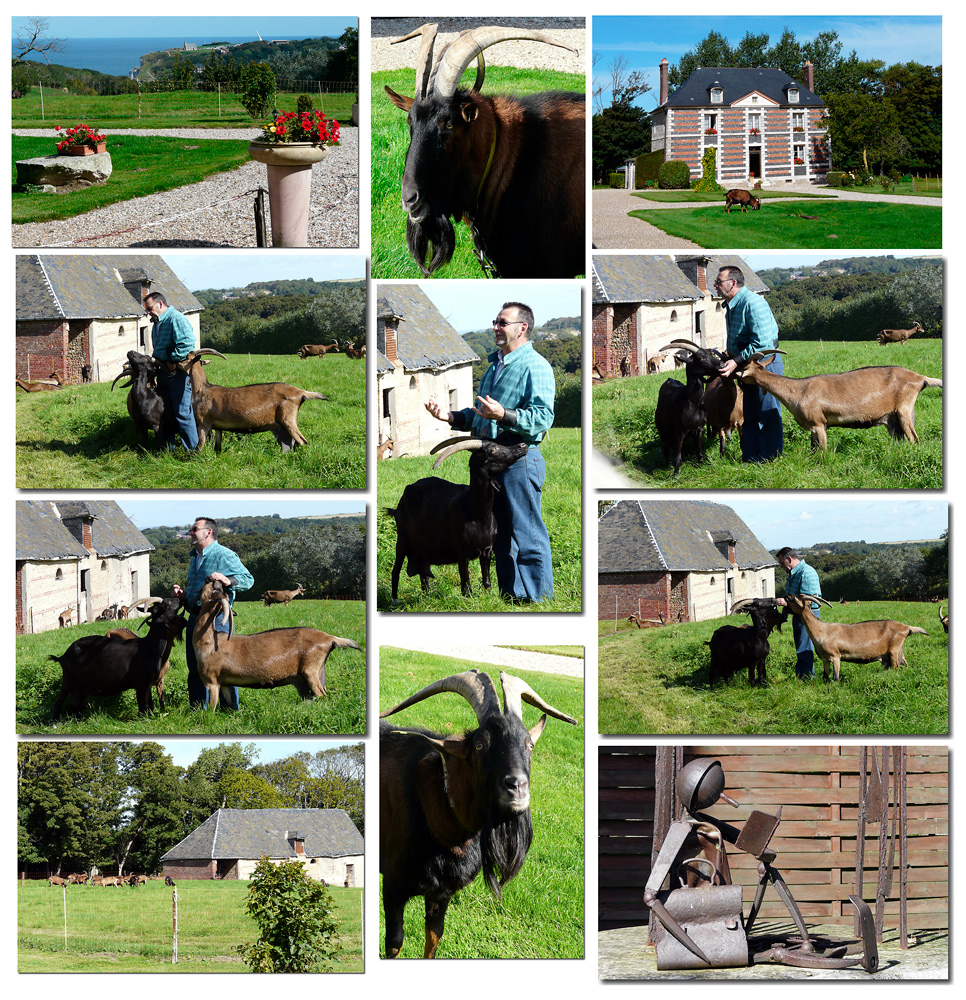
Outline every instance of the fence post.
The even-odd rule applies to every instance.
[[[178,964],[178,912],[177,903],[178,897],[176,887],[172,892],[173,929],[172,950],[172,964]]]
[[[67,928],[67,900],[66,885],[62,887],[63,891],[64,928],[64,947],[65,953],[68,949]]]

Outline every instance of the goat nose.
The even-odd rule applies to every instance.
[[[401,187],[402,203],[403,208],[409,215],[416,215],[421,207],[422,201],[418,188],[408,177],[404,177]]]
[[[516,796],[521,796],[527,794],[529,786],[529,778],[524,774],[508,774],[504,780],[505,786],[508,792]]]

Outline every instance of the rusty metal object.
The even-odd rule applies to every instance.
[[[765,852],[772,837],[779,826],[781,815],[781,808],[775,816],[756,810],[751,813],[735,843],[736,847],[756,858],[760,859]]]
[[[712,758],[699,758],[692,761],[679,771],[677,778],[677,793],[686,810],[691,813],[712,807],[721,799],[736,807],[738,803],[724,792],[726,781],[724,772],[719,761]]]
[[[742,887],[734,885],[726,886],[707,885],[691,888],[678,888],[666,894],[660,926],[671,933],[656,932],[658,970],[677,969],[744,967],[748,965],[748,945],[742,922]],[[683,940],[675,935],[668,924],[676,925],[684,931],[687,939]]]
[[[857,826],[856,855],[856,868],[854,886],[855,894],[861,897],[863,893],[865,837],[867,810],[867,784],[866,780],[868,763],[868,748],[864,745],[860,748],[858,781],[859,791],[859,800]],[[860,932],[858,915],[855,915],[853,931],[857,936]]]
[[[875,921],[877,940],[882,942],[885,897],[889,894],[891,883],[891,870],[887,865],[889,796],[889,781],[890,767],[889,762],[890,748],[886,745],[882,749],[882,769],[879,775],[879,780],[884,798],[880,819],[878,862],[878,875],[876,899]]]
[[[900,747],[900,792],[901,814],[900,847],[900,947],[904,949],[909,947],[908,939],[907,912],[908,897],[907,892],[908,870],[907,815],[908,804],[907,799],[906,747]]]

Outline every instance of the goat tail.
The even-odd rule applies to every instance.
[[[353,648],[361,651],[361,647],[354,641],[350,639],[335,636],[331,636],[334,647],[345,648]]]
[[[313,399],[319,399],[328,401],[330,399],[327,396],[317,392],[307,391],[303,390],[303,397],[302,401]]]
[[[928,635],[929,633],[923,628],[913,626],[909,626],[910,633],[914,633]]]
[[[924,387],[936,387],[941,388],[943,387],[943,383],[942,379],[938,379],[925,376],[922,376],[924,383]]]

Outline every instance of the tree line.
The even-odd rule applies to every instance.
[[[93,866],[108,874],[158,873],[162,856],[218,809],[315,808],[343,808],[364,835],[364,748],[362,743],[310,752],[302,751],[280,760],[259,765],[256,745],[233,742],[204,749],[190,767],[178,767],[160,744],[152,742],[19,742],[18,746],[18,870],[32,869],[55,874],[89,870]]]
[[[226,288],[193,290],[192,294],[206,307],[212,307],[222,303],[242,299],[253,301],[258,298],[265,299],[266,295],[273,298],[283,297],[291,295],[304,297],[333,292],[350,287],[365,288],[365,278],[351,281],[339,280],[317,280],[310,277],[305,279],[279,279],[251,282],[242,287],[238,286]]]

